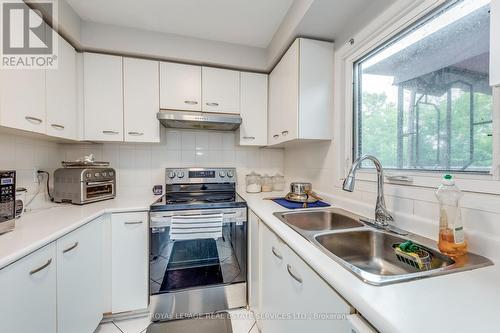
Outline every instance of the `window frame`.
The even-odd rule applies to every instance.
[[[459,0],[421,0],[408,3],[407,1],[399,0],[385,12],[371,23],[345,45],[337,50],[335,58],[335,70],[336,82],[341,82],[345,84],[338,84],[336,90],[336,105],[335,138],[338,143],[336,185],[340,186],[347,173],[355,155],[356,144],[355,140],[356,94],[354,65],[384,44],[389,42],[412,26],[421,22],[428,16],[453,4]],[[500,194],[500,87],[493,87],[493,109],[492,113],[493,141],[493,158],[490,173],[483,173],[451,172],[455,177],[459,186],[466,192],[471,192],[493,194]],[[388,183],[397,185],[400,192],[404,185],[404,191],[409,191],[409,196],[414,192],[410,188],[435,188],[439,182],[444,172],[425,170],[386,169],[386,176],[405,177],[412,178],[411,182],[404,181],[384,180]],[[375,182],[377,177],[372,170],[367,168],[358,170],[357,179],[362,181]]]

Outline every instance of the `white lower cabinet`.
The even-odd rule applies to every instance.
[[[44,332],[51,333],[56,332],[56,245],[52,243],[0,270],[0,311],[1,315],[0,326],[0,332],[10,332],[23,333]]]
[[[148,281],[148,212],[134,212],[132,213],[123,213],[113,214],[111,220],[111,309],[113,313],[123,312],[143,309],[147,308],[149,296]]]
[[[260,257],[262,258],[260,275],[261,279],[261,310],[262,314],[261,327],[263,333],[277,333],[284,332],[289,333],[308,332],[323,333],[350,332],[347,317],[352,311],[351,307],[299,257],[271,231],[261,223],[260,225],[261,249]]]
[[[65,236],[57,240],[57,324],[59,333],[84,333],[93,332],[101,320],[103,312],[103,277],[102,272],[103,244],[102,240],[103,226],[100,218],[85,225]]]
[[[249,306],[254,313],[260,313],[260,239],[259,232],[261,221],[252,211],[249,211],[249,217],[248,232],[249,236],[248,243],[248,269],[249,273],[248,278],[248,300]]]

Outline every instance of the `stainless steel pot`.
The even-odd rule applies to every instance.
[[[286,200],[294,202],[303,203],[313,203],[318,201],[318,197],[313,193],[311,183],[303,182],[292,182],[290,185],[290,191],[285,197]]]

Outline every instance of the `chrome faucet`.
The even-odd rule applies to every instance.
[[[377,198],[375,210],[375,219],[374,224],[379,227],[383,228],[387,228],[389,225],[389,223],[395,221],[392,215],[387,209],[385,204],[384,193],[384,183],[383,168],[379,160],[375,157],[371,155],[365,155],[356,159],[353,163],[349,171],[348,175],[345,179],[343,183],[343,190],[350,192],[353,192],[355,183],[355,175],[357,170],[361,165],[364,160],[368,160],[372,161],[376,168],[377,174]]]

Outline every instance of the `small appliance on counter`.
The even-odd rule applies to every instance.
[[[11,231],[15,228],[15,224],[16,210],[15,206],[16,198],[16,171],[0,171],[0,234]]]
[[[62,162],[64,168],[57,169],[54,173],[54,201],[57,203],[70,203],[80,205],[115,198],[116,194],[116,172],[113,168],[109,168],[109,162],[97,162],[86,160],[85,161],[67,162]]]
[[[27,189],[23,187],[18,187],[16,188],[16,192],[15,199],[16,197],[15,205],[16,215],[16,219],[19,219],[23,214],[25,209],[26,201]]]

